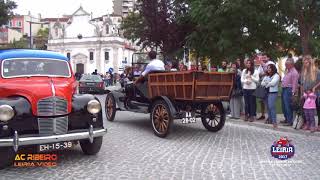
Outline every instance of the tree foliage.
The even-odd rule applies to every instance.
[[[169,53],[185,46],[195,51],[198,57],[209,57],[214,60],[231,59],[253,54],[258,50],[268,53],[276,57],[282,56],[293,50],[297,55],[302,54],[309,54],[320,55],[320,0],[265,0],[261,1],[249,0],[147,0],[141,0],[138,8],[138,12],[127,17],[123,23],[124,34],[128,39],[136,40],[145,47],[159,47],[165,52]]]
[[[139,0],[138,3],[137,11],[128,15],[123,21],[121,26],[124,31],[124,36],[127,38],[138,42],[138,45],[142,45],[143,48],[147,47],[155,49],[159,48],[163,51],[165,55],[171,55],[184,46],[186,41],[185,41],[187,34],[193,30],[192,26],[190,26],[189,19],[185,18],[186,7],[184,5],[181,0]]]
[[[304,54],[313,54],[317,53],[318,49],[320,48],[319,43],[320,13],[320,0],[294,0],[280,1],[272,0],[277,3],[279,15],[278,13],[277,18],[280,22],[291,31],[290,34],[294,37],[298,37],[299,46],[296,49]]]
[[[43,28],[45,29],[39,29],[38,33],[37,31],[37,35],[38,36],[34,37],[34,42],[37,49],[41,49],[45,50],[47,49],[47,45],[49,34],[49,29],[47,28]]]
[[[15,39],[11,42],[3,46],[2,45],[0,49],[24,49],[29,47],[28,42],[29,41],[25,38],[21,38],[20,40],[15,40]]]
[[[204,47],[203,44],[209,43],[210,50],[201,48],[200,52],[204,50],[204,54],[214,53],[216,57],[233,56],[253,53],[257,49],[279,56],[293,50],[298,54],[314,54],[319,55],[319,37],[320,15],[320,1],[316,0],[285,0],[287,1],[271,0],[260,1],[246,0],[229,1],[221,0],[190,0],[192,18],[197,24],[199,31],[192,34],[189,40],[194,47]]]
[[[9,0],[3,1],[5,0],[0,0],[0,26],[6,24],[7,24],[8,20],[12,17],[13,13],[12,10],[16,8],[17,6],[15,2],[11,0]]]

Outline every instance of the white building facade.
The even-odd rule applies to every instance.
[[[112,68],[114,73],[122,73],[125,66],[130,66],[133,53],[135,52],[134,48],[129,41],[119,35],[119,31],[118,31],[121,21],[121,16],[116,16],[108,15],[93,19],[92,19],[90,14],[85,11],[80,7],[70,18],[69,22],[50,22],[50,38],[48,44],[48,50],[50,50],[62,53],[69,57],[74,72],[84,73],[85,74],[94,72],[96,68],[98,72],[104,74]]]

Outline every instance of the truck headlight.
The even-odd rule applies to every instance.
[[[92,114],[96,114],[100,112],[101,110],[101,105],[99,101],[95,100],[90,100],[88,103],[87,108],[88,112]]]
[[[12,119],[14,115],[14,111],[12,107],[8,105],[0,105],[0,121],[4,121],[4,122],[8,121]]]

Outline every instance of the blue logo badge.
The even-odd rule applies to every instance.
[[[286,160],[294,156],[295,149],[293,145],[291,144],[291,140],[290,140],[286,137],[282,137],[277,141],[275,141],[271,147],[271,155],[275,158],[282,160]]]

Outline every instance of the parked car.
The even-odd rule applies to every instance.
[[[54,52],[35,50],[0,50],[0,69],[1,73],[0,78],[0,169],[12,163],[14,157],[18,150],[30,147],[37,148],[38,152],[55,151],[73,147],[79,142],[83,152],[86,154],[91,155],[98,153],[102,144],[102,138],[106,131],[103,125],[101,106],[100,101],[92,95],[80,95],[76,94],[76,81],[69,62],[68,58],[63,55]]]
[[[101,94],[105,92],[105,83],[101,77],[100,75],[83,75],[80,80],[79,83],[79,93],[81,94],[90,93],[94,93]]]

